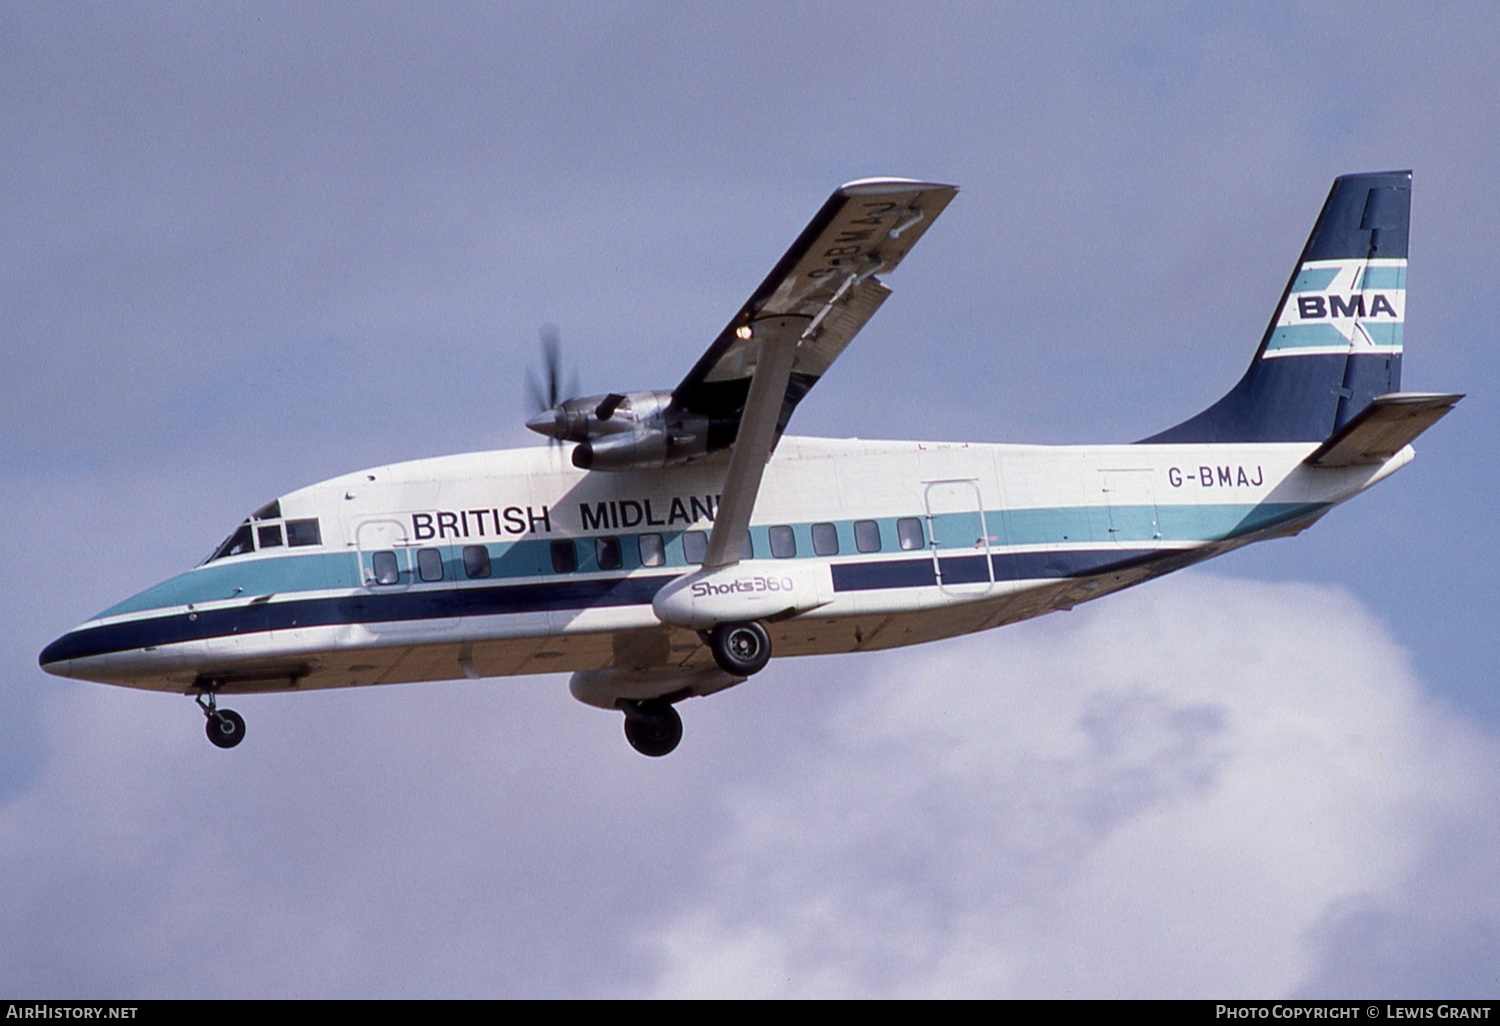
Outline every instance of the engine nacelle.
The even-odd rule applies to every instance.
[[[707,422],[697,432],[659,427],[643,427],[627,434],[612,434],[598,439],[581,442],[573,450],[572,461],[575,466],[587,470],[615,471],[641,469],[655,469],[685,462],[705,455],[707,451]]]
[[[558,440],[578,443],[572,455],[573,464],[581,469],[612,471],[659,468],[682,463],[708,454],[709,418],[672,408],[670,391],[616,394],[570,399],[551,408],[526,421],[528,428]]]
[[[654,615],[664,623],[696,630],[705,630],[718,624],[779,619],[805,612],[827,604],[833,600],[832,576],[828,565],[790,566],[779,561],[749,560],[732,566],[692,572],[670,582],[657,593],[652,604]]]

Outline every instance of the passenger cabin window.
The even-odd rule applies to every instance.
[[[443,561],[441,551],[435,548],[420,548],[417,553],[417,561],[418,575],[422,581],[427,582],[441,581],[444,576]]]
[[[322,544],[319,522],[316,518],[286,521],[287,541],[290,546],[317,546]]]
[[[261,549],[283,546],[282,526],[278,524],[260,526],[257,528],[258,546]]]
[[[862,553],[879,552],[882,546],[878,522],[872,520],[863,520],[854,522],[854,532],[857,551]]]
[[[795,534],[791,526],[778,525],[769,528],[769,537],[771,553],[774,558],[791,558],[796,556],[796,543]]]
[[[897,525],[898,542],[902,550],[910,551],[924,548],[925,542],[922,524],[919,518],[909,517],[898,519]]]
[[[601,536],[594,539],[596,564],[600,570],[613,570],[620,569],[623,564],[623,556],[621,544],[617,537],[609,536]]]
[[[400,579],[399,569],[396,555],[394,551],[377,551],[372,554],[372,569],[375,583],[379,585],[394,585],[399,583]]]
[[[701,564],[705,557],[709,534],[703,531],[687,531],[682,536],[684,558],[688,563]],[[748,529],[742,540],[739,558],[745,560],[753,558],[753,541]]]
[[[665,556],[664,543],[662,535],[654,533],[639,535],[638,542],[640,561],[643,566],[650,567],[662,566],[665,562]]]
[[[550,543],[551,564],[556,573],[571,573],[577,569],[577,555],[575,546],[573,541],[569,539],[557,539]]]
[[[491,576],[491,560],[488,548],[482,545],[470,545],[463,548],[463,559],[466,576],[471,579],[485,579]]]
[[[831,523],[814,523],[812,527],[813,548],[816,555],[822,556],[837,555],[839,551],[839,541],[836,526]]]

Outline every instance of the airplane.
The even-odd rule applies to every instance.
[[[1246,373],[1221,399],[1182,423],[1132,444],[1050,446],[803,438],[784,434],[792,413],[890,294],[884,281],[957,194],[955,186],[895,178],[865,179],[840,186],[675,389],[559,399],[554,352],[544,410],[526,423],[548,446],[421,459],[359,471],[290,492],[255,510],[198,566],[110,607],[46,646],[38,661],[52,675],[195,696],[213,745],[232,749],[245,737],[244,718],[217,703],[220,695],[571,672],[570,692],[583,703],[623,713],[627,741],[644,756],[666,756],[683,736],[677,703],[743,683],[777,657],[890,649],[990,629],[1087,602],[1260,540],[1293,535],[1412,460],[1411,441],[1452,409],[1462,394],[1400,392],[1411,173],[1352,174],[1336,179]]]

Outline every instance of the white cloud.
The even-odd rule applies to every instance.
[[[694,795],[680,793],[692,759],[671,767],[639,759],[625,744],[616,718],[579,706],[567,696],[563,678],[228,699],[250,723],[245,744],[231,752],[214,750],[202,735],[202,719],[187,698],[58,683],[42,717],[47,755],[26,784],[0,810],[0,977],[17,990],[45,996],[361,996],[558,995],[624,985],[634,966],[621,930],[654,902],[654,893],[630,882],[672,874],[691,841],[676,833],[699,818]]]
[[[1342,591],[1185,575],[1028,625],[900,653],[777,663],[753,684],[684,708],[689,736],[671,758],[645,761],[626,748],[616,718],[572,703],[560,677],[234,699],[250,723],[246,744],[230,753],[210,747],[188,699],[53,682],[41,709],[41,761],[0,809],[0,978],[34,995],[343,996],[662,994],[883,995],[1194,995],[1492,993],[1500,945],[1493,810],[1500,795],[1498,746],[1429,700],[1388,631]]]
[[[1460,933],[1494,938],[1500,918],[1491,814],[1500,791],[1498,748],[1427,700],[1388,632],[1342,591],[1191,576],[1114,599],[1089,612],[881,660],[873,685],[850,698],[835,719],[827,750],[812,752],[776,780],[744,788],[731,798],[735,824],[712,856],[718,868],[670,923],[646,939],[663,958],[658,993],[810,995],[1216,996],[1391,989],[1386,965],[1408,946],[1402,928],[1420,905],[1418,942],[1435,964],[1434,943]],[[1358,914],[1383,924],[1384,958],[1352,963],[1347,940]],[[1450,968],[1442,978],[1409,969],[1402,986],[1472,993],[1484,980]],[[1413,893],[1433,878],[1467,899],[1432,905]]]

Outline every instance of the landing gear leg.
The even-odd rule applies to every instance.
[[[242,717],[233,710],[217,708],[216,692],[211,686],[200,691],[195,700],[207,717],[206,732],[208,739],[219,748],[228,749],[236,746],[242,741],[245,733],[245,723]]]
[[[758,622],[720,624],[713,628],[708,639],[713,657],[717,665],[727,673],[739,677],[749,677],[765,667],[771,655],[771,643],[766,629]]]
[[[628,742],[641,754],[652,757],[666,756],[677,747],[682,737],[682,723],[679,715],[670,703],[658,700],[638,701],[621,699],[618,704],[625,716],[624,729]]]

